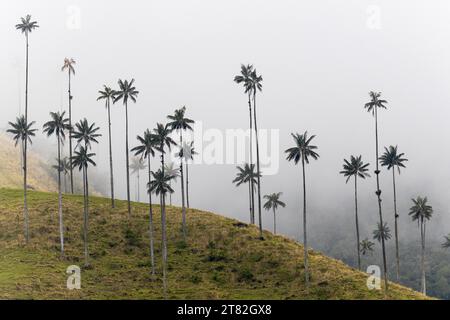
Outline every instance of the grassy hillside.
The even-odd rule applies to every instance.
[[[13,141],[10,136],[0,133],[0,161],[2,164],[0,167],[0,187],[11,188],[21,188],[23,184],[23,180],[20,157],[20,146],[15,147]],[[30,150],[28,158],[28,185],[36,190],[43,191],[57,191],[57,184],[53,178],[49,175],[48,166],[39,156],[39,155]]]
[[[152,278],[149,264],[147,208],[145,204],[133,204],[134,213],[131,220],[127,219],[125,202],[120,202],[117,209],[111,210],[107,199],[91,198],[90,227],[90,246],[92,267],[82,271],[82,290],[70,291],[66,289],[66,268],[74,263],[82,266],[82,196],[64,196],[64,207],[66,234],[66,258],[60,259],[58,249],[57,194],[30,192],[30,207],[31,243],[25,247],[22,231],[21,205],[21,190],[0,189],[0,298],[67,299],[158,299],[162,298],[162,286],[160,274]],[[398,299],[424,299],[420,293],[392,284],[388,297],[379,291],[369,291],[366,286],[366,275],[351,268],[336,260],[324,256],[311,250],[312,283],[308,291],[304,286],[302,246],[286,238],[264,232],[265,241],[257,240],[258,228],[213,214],[195,210],[188,210],[188,243],[182,242],[180,208],[170,207],[168,212],[169,266],[169,298],[176,299]],[[160,263],[160,216],[159,207],[155,207],[156,257]]]

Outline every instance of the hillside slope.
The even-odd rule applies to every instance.
[[[82,271],[82,290],[66,290],[66,268],[73,264],[82,266],[83,249],[82,236],[82,196],[64,196],[64,207],[66,234],[66,256],[61,260],[58,250],[57,194],[30,192],[30,207],[31,243],[25,247],[22,232],[21,203],[21,190],[0,189],[0,298],[67,299],[162,299],[160,268],[160,217],[159,207],[155,206],[156,254],[158,273],[153,279],[150,274],[148,250],[148,214],[146,204],[133,204],[133,214],[130,221],[127,217],[125,202],[119,202],[117,209],[111,211],[109,199],[91,198],[90,227],[90,237],[91,267]],[[181,214],[179,208],[170,207],[168,211],[169,265],[169,298],[174,299],[413,299],[424,299],[422,295],[409,289],[392,284],[387,298],[381,291],[369,291],[366,286],[367,275],[311,250],[311,262],[312,275],[311,286],[308,291],[304,285],[302,246],[289,239],[264,232],[265,241],[258,240],[258,228],[213,214],[192,209],[188,210],[188,241],[184,243],[181,236]]]
[[[20,146],[15,147],[12,138],[3,133],[0,133],[0,161],[2,164],[0,167],[0,187],[9,188],[21,188],[23,185],[23,180],[20,156]],[[57,191],[57,184],[54,178],[50,176],[46,163],[31,149],[28,154],[28,185],[38,191]]]

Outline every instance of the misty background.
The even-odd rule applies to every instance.
[[[92,170],[108,196],[108,176],[107,114],[103,102],[97,102],[98,91],[104,84],[116,88],[118,79],[135,79],[139,94],[137,103],[129,105],[130,145],[135,146],[135,136],[161,122],[177,108],[186,105],[188,117],[202,122],[204,130],[248,128],[247,97],[233,79],[239,72],[241,63],[252,63],[263,77],[263,92],[258,95],[258,124],[261,129],[279,129],[279,149],[271,150],[279,160],[279,174],[262,177],[262,193],[282,192],[287,207],[278,212],[278,231],[299,240],[301,235],[301,168],[285,160],[284,150],[293,144],[290,132],[315,134],[320,159],[307,166],[308,215],[312,247],[332,253],[336,239],[341,238],[353,246],[354,236],[353,186],[339,174],[345,157],[362,154],[364,162],[370,162],[372,178],[359,182],[359,201],[362,238],[371,237],[377,218],[374,170],[375,157],[374,118],[363,109],[370,91],[381,91],[384,99],[388,100],[388,109],[379,113],[380,153],[383,146],[397,145],[409,160],[397,181],[400,240],[403,244],[419,244],[419,231],[407,214],[413,196],[426,195],[434,209],[434,217],[427,226],[428,238],[440,242],[450,229],[448,196],[450,192],[449,138],[450,74],[450,45],[448,41],[450,26],[450,3],[444,0],[431,3],[421,0],[376,1],[350,0],[290,1],[228,0],[105,1],[4,0],[0,2],[0,83],[1,129],[24,109],[25,39],[14,27],[22,16],[30,14],[41,26],[30,35],[30,83],[29,118],[36,121],[40,131],[31,150],[44,153],[52,159],[56,153],[55,142],[42,136],[42,124],[48,120],[50,111],[67,110],[67,73],[60,72],[64,57],[76,59],[76,74],[72,82],[74,122],[86,117],[101,127],[103,136],[94,150],[98,167]],[[190,166],[190,205],[248,222],[248,188],[237,188],[231,183],[236,173],[236,165],[215,165],[195,164]],[[124,106],[117,104],[112,107],[113,149],[116,193],[120,198],[125,199],[125,167]],[[393,231],[392,174],[382,169],[381,180],[384,216]],[[264,211],[264,228],[272,230],[272,215]],[[145,174],[141,174],[141,200],[145,199]],[[178,184],[173,197],[175,205],[180,203]],[[135,193],[135,177],[131,177],[132,197]],[[159,165],[156,157],[153,166]]]

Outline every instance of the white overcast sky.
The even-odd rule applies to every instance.
[[[23,101],[24,79],[24,37],[13,28],[20,17],[30,13],[41,27],[30,36],[30,95],[29,116],[41,126],[48,116],[48,112],[66,108],[66,76],[60,70],[64,57],[73,57],[77,62],[73,88],[73,111],[75,120],[85,116],[101,126],[105,135],[97,149],[100,169],[107,173],[106,114],[102,103],[96,102],[97,92],[104,83],[115,87],[118,78],[135,78],[139,93],[137,105],[130,105],[130,134],[133,144],[135,136],[164,118],[176,108],[186,104],[190,118],[202,121],[204,129],[213,128],[222,130],[248,127],[246,96],[232,80],[242,63],[253,63],[264,78],[264,90],[258,97],[259,124],[262,129],[280,129],[280,149],[272,152],[279,152],[280,174],[263,178],[263,193],[283,191],[288,207],[280,212],[280,230],[293,235],[298,233],[300,201],[300,169],[285,161],[282,151],[291,145],[289,133],[307,130],[315,135],[321,158],[307,168],[309,204],[311,219],[325,216],[335,220],[352,213],[352,189],[339,174],[343,158],[353,154],[362,154],[365,160],[374,163],[373,118],[362,109],[370,90],[381,91],[390,109],[382,112],[380,118],[380,145],[397,144],[410,160],[399,180],[400,211],[405,224],[410,224],[407,212],[410,198],[419,194],[427,194],[437,210],[436,225],[449,214],[448,196],[450,192],[449,140],[450,76],[450,2],[443,0],[426,1],[398,0],[394,1],[336,0],[293,1],[241,0],[203,0],[125,1],[1,0],[0,5],[0,86],[1,128],[16,116]],[[247,220],[247,194],[245,188],[236,189],[231,183],[235,173],[234,165],[215,166],[195,165],[191,171],[192,206]],[[118,105],[113,107],[115,173],[117,185],[124,183],[124,109]],[[372,179],[361,184],[362,221],[371,221],[376,217],[374,183]],[[382,184],[386,216],[392,217],[391,174],[382,174]],[[265,212],[268,229],[272,220]],[[122,184],[119,189],[124,197]]]

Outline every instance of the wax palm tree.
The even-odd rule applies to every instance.
[[[379,162],[378,139],[378,109],[386,109],[387,100],[380,99],[381,93],[371,91],[369,94],[370,98],[369,102],[365,104],[364,108],[374,116],[375,122],[375,143],[376,163],[376,167],[375,171],[376,177],[376,192],[378,203],[379,221],[380,225],[384,225],[383,220],[381,201],[382,203],[379,176],[380,172],[379,167]],[[383,238],[381,240],[383,261],[384,275],[385,289],[387,292],[388,288],[387,262],[386,254],[385,243]]]
[[[80,146],[79,149],[74,151],[74,155],[72,159],[72,164],[74,167],[78,167],[79,171],[82,171],[83,179],[83,186],[84,208],[84,224],[83,226],[84,242],[85,267],[89,265],[88,237],[89,227],[89,204],[88,181],[88,167],[91,165],[96,167],[96,163],[92,159],[95,155],[95,153],[89,153],[87,148],[84,146]]]
[[[11,128],[6,131],[12,134],[16,147],[20,141],[21,145],[21,149],[23,154],[23,181],[24,203],[23,216],[24,214],[24,233],[26,242],[28,245],[29,239],[29,220],[27,198],[27,154],[26,156],[27,149],[25,146],[26,142],[32,143],[32,137],[34,137],[37,130],[33,128],[35,122],[27,123],[24,115],[18,117],[15,122],[8,122]]]
[[[72,139],[75,139],[77,143],[76,148],[83,144],[85,149],[91,149],[92,143],[98,143],[97,138],[101,137],[101,134],[97,133],[100,129],[95,123],[89,124],[86,117],[78,122],[72,130]],[[89,194],[89,185],[87,184],[88,180],[86,178],[86,183],[85,190],[86,194]]]
[[[280,196],[282,195],[282,191],[277,193],[273,193],[268,195],[263,196],[265,197],[263,198],[267,200],[265,204],[264,203],[264,208],[269,211],[270,210],[274,211],[273,212],[274,224],[274,234],[276,234],[276,211],[278,208],[278,206],[285,208],[286,204],[280,200]]]
[[[442,248],[446,249],[450,248],[450,234],[446,235],[448,236],[444,236],[444,240],[445,240],[443,244],[442,242]]]
[[[395,239],[396,253],[397,281],[401,280],[400,279],[400,261],[399,254],[398,231],[398,220],[399,216],[397,212],[396,186],[395,179],[395,169],[397,169],[399,175],[400,173],[400,168],[405,168],[404,162],[408,161],[408,159],[404,158],[404,153],[399,153],[397,146],[389,146],[389,148],[385,148],[384,154],[380,157],[381,165],[387,167],[388,170],[392,169],[393,186],[394,204],[394,229]]]
[[[252,185],[256,185],[257,181],[256,175],[257,175],[254,164],[251,164],[245,163],[243,167],[238,166],[236,167],[238,171],[236,178],[232,181],[237,187],[245,183],[247,183],[249,187],[249,195],[250,217],[250,223],[254,224],[254,217],[252,207],[254,203],[253,201],[251,184]]]
[[[183,157],[185,161],[186,173],[186,204],[188,209],[190,208],[189,195],[189,161],[193,161],[193,157],[198,154],[195,150],[193,141],[189,142],[191,143],[183,143],[183,149],[182,147]]]
[[[413,205],[410,209],[409,215],[410,215],[413,221],[417,221],[420,230],[421,242],[421,292],[426,296],[426,285],[425,262],[425,250],[426,228],[426,222],[431,219],[433,214],[433,210],[432,206],[428,205],[428,201],[427,197],[420,197],[420,196],[415,199],[412,199]]]
[[[130,151],[135,152],[135,156],[140,156],[144,159],[147,159],[148,179],[148,185],[150,185],[152,181],[151,176],[151,157],[155,157],[155,150],[157,146],[156,144],[157,142],[154,135],[147,129],[142,136],[136,136],[139,144]],[[154,233],[153,216],[152,193],[148,191],[149,199],[149,225],[150,251],[151,265],[152,275],[156,274],[155,273],[154,244]]]
[[[245,65],[241,63],[241,70],[240,74],[234,77],[234,81],[238,84],[242,84],[244,89],[244,93],[248,96],[249,117],[250,141],[249,158],[249,163],[253,165],[253,133],[252,104],[251,100],[253,91],[253,84],[254,84],[252,76],[253,70],[253,66],[249,64]],[[252,210],[251,215],[251,223],[253,224],[255,223],[254,214],[254,184],[248,184],[251,189],[250,193],[251,199],[251,203],[250,210]]]
[[[141,157],[134,157],[131,162],[130,169],[132,170],[131,174],[136,174],[137,176],[137,202],[140,202],[140,171],[146,169],[146,166]]]
[[[257,116],[256,97],[256,93],[262,91],[262,80],[263,82],[262,76],[258,75],[256,69],[254,69],[251,74],[252,85],[253,103],[253,111],[255,132],[256,150],[256,164],[257,172],[260,173],[257,177],[257,183],[258,205],[258,212],[259,222],[260,236],[262,240],[262,224],[261,203],[261,184],[260,180],[261,176],[260,162],[259,151],[259,142],[258,129]]]
[[[134,85],[134,79],[130,80],[132,81],[124,80],[118,80],[119,90],[115,92],[113,103],[120,101],[122,101],[125,107],[126,137],[126,171],[127,193],[128,215],[130,218],[131,216],[130,188],[129,169],[129,157],[128,128],[128,101],[130,100],[136,104],[137,95],[140,93],[136,89]]]
[[[67,70],[68,74],[68,96],[69,118],[69,149],[70,173],[70,177],[71,193],[74,194],[73,177],[73,166],[71,162],[72,160],[72,132],[72,101],[73,97],[71,91],[71,79],[72,75],[75,75],[75,70],[74,66],[76,63],[73,58],[65,58],[64,63],[61,69],[63,72]]]
[[[346,183],[352,178],[354,178],[354,185],[355,207],[355,223],[356,227],[357,249],[358,269],[361,270],[361,262],[360,251],[361,253],[360,244],[359,230],[358,209],[358,204],[357,181],[358,177],[364,179],[371,176],[367,173],[368,169],[369,163],[363,163],[361,155],[356,157],[352,155],[349,160],[344,159],[343,170],[339,172],[347,178]]]
[[[186,240],[186,217],[185,194],[184,183],[183,160],[183,155],[182,151],[183,143],[183,131],[189,130],[193,131],[192,125],[195,121],[185,117],[186,108],[184,105],[181,109],[175,110],[174,115],[170,115],[167,117],[170,121],[168,124],[172,131],[176,131],[179,132],[180,138],[180,144],[179,142],[180,149],[179,156],[180,154],[180,173],[181,183],[182,205],[182,224],[183,236]]]
[[[154,192],[158,191],[157,195],[160,194],[161,213],[162,235],[163,280],[164,295],[166,296],[167,292],[167,279],[166,275],[167,263],[167,247],[166,224],[166,212],[165,197],[167,192],[171,193],[169,181],[173,178],[165,174],[165,159],[166,147],[169,151],[172,146],[176,145],[175,141],[170,136],[172,131],[169,125],[165,125],[158,123],[156,129],[155,127],[153,136],[155,140],[156,149],[160,152],[161,160],[161,169],[157,171],[156,175],[152,173],[154,180],[151,181],[149,185],[149,191]]]
[[[310,157],[315,160],[319,159],[319,155],[316,151],[318,146],[311,145],[312,140],[315,138],[315,134],[308,138],[308,133],[306,132],[303,134],[292,134],[295,144],[295,146],[286,150],[287,156],[287,161],[293,161],[297,165],[300,161],[302,165],[303,189],[303,220],[304,242],[304,254],[305,276],[305,280],[307,287],[309,284],[309,268],[308,255],[307,242],[306,203],[306,188],[305,165],[310,163],[309,162]]]
[[[37,21],[32,21],[31,15],[26,15],[26,17],[22,17],[20,23],[15,26],[17,30],[18,30],[22,31],[20,32],[25,35],[26,43],[26,73],[25,94],[25,123],[28,123],[28,94],[29,72],[29,34],[37,28],[39,27]]]
[[[148,193],[155,193],[156,196],[160,196],[161,215],[162,231],[162,236],[163,248],[162,252],[163,268],[163,284],[164,296],[167,297],[167,250],[166,227],[165,201],[166,193],[173,193],[174,191],[170,186],[169,182],[173,177],[166,174],[163,169],[160,169],[156,172],[152,172],[153,180],[150,181],[148,185]]]
[[[55,135],[57,139],[57,157],[59,162],[61,158],[61,146],[65,139],[65,132],[70,130],[69,119],[65,117],[65,112],[50,112],[51,120],[45,123],[43,127],[44,131],[48,137]],[[61,172],[62,171],[58,170],[58,203],[60,238],[60,245],[61,255],[64,256],[64,231],[63,220],[62,203],[61,180]]]
[[[360,246],[361,253],[362,255],[371,254],[373,251],[373,247],[375,244],[367,238],[365,238],[365,239],[361,241]]]
[[[168,175],[173,177],[173,179],[171,179],[169,183],[171,187],[172,185],[172,181],[175,182],[176,182],[177,178],[180,177],[180,168],[176,168],[174,163],[172,162],[165,164],[165,171]],[[169,203],[172,207],[172,193],[169,193]]]
[[[99,91],[99,96],[96,101],[105,100],[105,106],[107,110],[108,120],[108,129],[109,151],[110,176],[111,199],[111,205],[113,209],[115,207],[114,186],[113,168],[112,147],[111,121],[110,105],[115,96],[115,91],[108,86],[104,85],[104,89]]]

